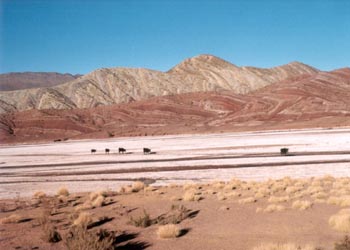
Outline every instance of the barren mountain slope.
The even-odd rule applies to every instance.
[[[185,93],[229,90],[235,93],[244,94],[276,82],[290,78],[305,77],[312,75],[319,72],[313,68],[300,63],[294,63],[270,69],[261,69],[245,67],[238,67],[216,57],[207,55],[201,55],[184,61],[166,73],[147,69],[116,68],[104,69],[99,69],[71,82],[51,88],[34,89],[23,91],[0,92],[0,113],[17,110],[18,111],[32,109],[57,109],[88,108],[119,103],[126,103],[140,100],[144,100],[154,96],[160,96]]]
[[[50,72],[25,72],[23,73],[12,73],[0,74],[0,91],[8,91],[24,89],[44,87],[50,87],[68,82],[73,80],[81,76],[81,75],[62,74],[58,73]]]
[[[249,95],[238,95],[230,91],[218,93],[212,92],[189,93],[170,96],[158,97],[126,104],[104,106],[88,109],[58,110],[34,110],[9,114],[3,114],[0,120],[0,141],[11,142],[71,138],[95,138],[113,136],[128,136],[191,133],[275,129],[317,127],[350,126],[350,69],[347,68],[330,72],[321,72],[311,77],[304,79],[288,80],[268,86]]]

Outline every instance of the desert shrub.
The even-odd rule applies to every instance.
[[[46,193],[45,193],[42,191],[38,191],[33,194],[33,198],[40,199],[45,198],[46,197]]]
[[[288,196],[271,196],[268,200],[268,202],[273,203],[277,203],[286,202],[290,200],[290,197]]]
[[[271,204],[269,205],[262,211],[270,213],[273,212],[278,211],[276,212],[283,211],[285,210],[285,207],[281,205]]]
[[[133,192],[133,190],[132,186],[122,186],[121,188],[120,186],[118,193],[123,194],[128,194]]]
[[[84,228],[87,228],[90,223],[92,222],[92,218],[91,214],[86,212],[83,212],[79,214],[77,218],[73,221],[73,225]]]
[[[69,192],[67,188],[63,187],[62,187],[57,191],[57,195],[60,196],[69,196]]]
[[[265,243],[253,248],[253,250],[314,250],[318,249],[313,246],[309,245],[302,246],[292,243],[280,244],[278,243]]]
[[[334,250],[350,250],[350,237],[348,236],[344,236],[343,240],[337,243],[335,243]]]
[[[178,224],[187,218],[191,215],[192,211],[186,208],[185,206],[181,205],[172,205],[170,211],[165,214],[158,216],[156,220],[156,223],[161,225],[170,224]]]
[[[188,190],[196,188],[195,187],[195,183],[185,183],[183,186],[183,190]]]
[[[318,192],[311,195],[312,198],[317,199],[326,199],[324,198],[328,197],[327,193],[320,191],[322,192]]]
[[[338,197],[332,196],[328,198],[327,203],[330,204],[336,205],[338,206],[345,207],[350,206],[350,196],[346,195],[348,196],[342,196]]]
[[[238,200],[238,203],[241,204],[251,203],[258,202],[256,201],[258,200],[253,197],[250,197],[246,198]]]
[[[179,236],[181,231],[180,230],[178,226],[174,224],[168,224],[166,225],[161,226],[158,228],[157,235],[161,238],[175,238]]]
[[[99,195],[98,192],[91,192],[89,195],[89,199],[92,201],[96,199]]]
[[[212,183],[212,187],[216,189],[221,189],[225,188],[225,182],[219,181],[215,181],[217,182]]]
[[[317,193],[324,192],[324,188],[320,186],[310,186],[310,188],[309,186],[307,190],[306,190],[309,195],[312,195]]]
[[[10,224],[22,222],[20,221],[24,219],[19,215],[17,214],[12,214],[8,216],[3,218],[2,220],[1,218],[1,223],[4,224]]]
[[[93,203],[91,203],[93,207],[102,207],[105,203],[105,197],[101,195],[99,195],[91,202]]]
[[[65,240],[65,244],[68,250],[111,250],[115,248],[113,248],[114,238],[114,234],[111,232],[105,230],[101,230],[97,232],[89,232],[86,228],[78,227],[72,227]]]
[[[350,231],[350,209],[341,209],[337,214],[333,215],[329,218],[329,225],[335,230],[341,232],[349,233]]]
[[[132,192],[138,192],[144,189],[145,188],[145,184],[143,182],[139,181],[136,181],[132,183],[132,187],[130,188],[132,188]]]
[[[144,188],[145,191],[152,192],[157,190],[157,188],[153,186],[148,186]]]
[[[254,198],[259,199],[266,197],[266,194],[258,192],[256,194],[255,192]]]
[[[132,217],[130,217],[130,221],[129,219],[130,224],[135,225],[133,226],[145,228],[149,226],[151,226],[153,221],[151,220],[150,215],[145,211],[147,210],[143,210],[143,215],[140,216],[136,218]]]
[[[309,201],[303,200],[296,200],[298,201],[294,201],[292,205],[292,208],[301,210],[305,210],[311,208],[313,204]]]
[[[42,224],[42,238],[45,242],[54,243],[58,242],[62,240],[61,236],[54,226],[50,223],[49,222]]]
[[[287,187],[285,191],[287,194],[293,194],[302,190],[302,187],[296,186],[289,186],[291,187]]]
[[[188,190],[184,193],[183,198],[184,201],[198,201],[202,199],[202,198],[199,193],[195,192],[197,191],[193,189],[189,190]]]
[[[84,210],[88,210],[93,208],[93,206],[91,202],[90,201],[86,201],[82,204],[78,205],[73,209],[77,212]]]
[[[60,203],[67,203],[68,201],[68,197],[65,195],[60,195],[57,197],[57,201]]]
[[[227,198],[226,194],[222,192],[218,192],[220,193],[216,193],[218,194],[216,195],[218,200],[221,201],[228,199]]]

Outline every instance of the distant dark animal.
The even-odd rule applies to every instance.
[[[122,152],[122,154],[126,153],[126,149],[124,148],[119,147],[118,151],[120,155]]]
[[[110,150],[111,149],[106,148],[105,150],[105,154],[109,154]]]
[[[91,154],[93,154],[97,152],[97,150],[95,149],[91,149]]]
[[[280,150],[280,154],[285,156],[286,155],[288,154],[289,149],[287,148],[281,148]]]
[[[143,153],[146,154],[151,154],[151,149],[147,148],[143,148]]]
[[[54,142],[60,142],[62,140],[60,139],[55,139]]]

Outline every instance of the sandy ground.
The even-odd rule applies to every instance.
[[[264,182],[247,182],[235,180],[226,183],[194,184],[183,186],[162,186],[133,193],[119,193],[111,192],[106,194],[104,200],[106,205],[93,207],[90,205],[81,210],[77,208],[91,203],[91,199],[87,193],[73,194],[66,198],[54,197],[35,199],[18,199],[1,201],[0,221],[9,216],[15,214],[22,218],[21,223],[0,223],[1,240],[0,249],[45,249],[60,250],[67,249],[64,243],[76,215],[83,212],[89,213],[93,223],[88,232],[96,232],[102,228],[116,233],[115,249],[132,249],[140,250],[145,249],[160,250],[167,249],[172,250],[183,249],[210,250],[214,249],[231,250],[248,250],[265,243],[294,243],[300,245],[310,244],[325,250],[332,250],[334,244],[342,239],[344,232],[335,230],[329,223],[329,218],[341,209],[350,208],[350,202],[340,205],[332,204],[331,197],[336,196],[346,200],[350,193],[350,178],[335,179],[330,177],[324,178],[311,178],[307,180],[292,180],[288,178],[283,180],[272,180]],[[168,215],[173,205],[178,206],[182,205],[187,209],[189,216],[178,222],[178,226],[182,231],[181,237],[173,239],[162,239],[156,234],[160,224],[156,223],[146,228],[137,227],[130,223],[130,217],[139,218],[146,211],[154,222],[161,215]],[[47,221],[56,227],[64,240],[57,243],[48,243],[42,238],[46,229],[41,223],[45,211],[50,211]],[[199,201],[184,201],[185,193],[193,191],[200,196]],[[297,201],[309,201],[310,206],[302,211],[293,205]],[[278,205],[283,207],[283,211],[274,211],[270,212],[262,211],[270,205],[274,206]],[[255,198],[253,202],[241,203],[243,199],[256,197],[264,190],[266,195]],[[287,197],[285,201],[276,202],[269,200],[273,197]],[[298,191],[288,191],[287,187],[299,187]]]
[[[54,194],[59,187],[64,186],[73,192],[80,192],[91,191],[97,188],[115,190],[122,185],[130,183],[137,179],[145,179],[154,185],[162,185],[174,182],[179,183],[190,181],[195,181],[199,182],[218,179],[225,180],[235,177],[245,180],[265,180],[269,178],[322,176],[328,174],[335,176],[350,176],[350,129],[314,129],[308,130],[254,132],[200,135],[189,135],[118,138],[99,140],[89,140],[71,141],[43,144],[4,145],[0,146],[0,198],[13,197],[30,197],[35,191],[44,190],[49,194]],[[279,151],[283,147],[289,147],[290,156],[280,156]],[[142,151],[143,147],[151,148],[154,154],[144,155]],[[117,154],[118,146],[127,149],[127,154]],[[97,154],[91,154],[90,149],[97,149]],[[108,147],[111,151],[108,156],[104,151]]]

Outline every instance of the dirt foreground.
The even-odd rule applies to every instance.
[[[104,190],[93,193],[70,194],[63,188],[54,196],[48,196],[43,192],[37,192],[32,198],[1,200],[0,225],[1,238],[0,249],[152,249],[156,250],[173,249],[199,249],[204,250],[221,249],[250,250],[262,244],[273,243],[285,244],[290,243],[296,244],[295,249],[333,249],[335,242],[339,242],[345,234],[350,233],[350,177],[336,178],[328,176],[319,178],[299,179],[286,178],[259,182],[234,179],[227,181],[216,181],[205,184],[188,183],[184,185],[148,186],[136,181],[133,185],[123,187],[119,190]],[[157,231],[164,224],[173,224],[180,230],[172,238],[164,239],[164,234]],[[76,248],[86,245],[100,231],[96,247]],[[48,243],[49,239],[55,239],[52,233],[49,238],[47,232],[57,231],[62,239],[55,243]],[[114,239],[109,243],[112,248],[97,248],[98,244],[102,244],[103,239]],[[308,243],[313,248],[304,248]],[[77,228],[83,233],[77,233]]]

